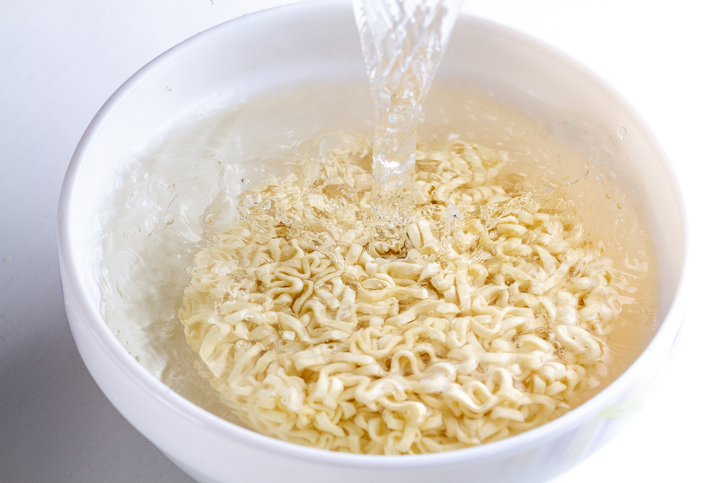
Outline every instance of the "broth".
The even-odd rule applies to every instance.
[[[112,205],[112,216],[105,231],[103,289],[106,321],[141,364],[179,394],[206,409],[233,422],[240,422],[199,374],[197,356],[188,348],[177,314],[184,288],[188,285],[194,254],[211,244],[238,219],[238,197],[248,190],[265,185],[272,176],[283,177],[294,169],[294,160],[301,154],[318,157],[339,142],[340,133],[350,132],[371,137],[374,129],[367,85],[334,84],[291,89],[265,96],[207,115],[188,118],[157,136],[129,165]],[[470,86],[448,84],[432,88],[428,97],[418,138],[422,143],[457,139],[485,146],[505,154],[508,159],[502,174],[532,193],[541,205],[577,214],[589,234],[619,269],[628,274],[619,290],[632,295],[632,302],[624,306],[607,341],[613,357],[606,382],[581,397],[581,402],[615,378],[637,357],[653,335],[655,272],[647,231],[637,210],[635,179],[625,171],[625,160],[617,158],[614,145],[607,145],[605,133],[597,151],[579,150],[558,141],[553,127],[541,125]]]

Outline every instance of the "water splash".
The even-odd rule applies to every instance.
[[[410,180],[414,169],[417,128],[420,121],[423,101],[441,60],[463,0],[353,0],[354,9],[370,84],[375,111],[375,132],[373,150],[373,170],[374,184],[372,205],[380,222],[378,230],[382,236],[395,236],[404,230],[409,218],[406,214],[412,205]]]

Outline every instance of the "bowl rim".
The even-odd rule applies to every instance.
[[[239,28],[248,22],[270,19],[282,15],[293,15],[300,9],[340,10],[352,7],[346,0],[318,0],[284,5],[244,15],[217,25],[195,35],[164,52],[141,68],[117,89],[96,114],[82,136],[72,156],[62,184],[58,210],[58,252],[65,299],[77,301],[80,318],[93,339],[138,387],[181,417],[235,442],[259,447],[283,456],[339,466],[361,467],[400,468],[421,467],[460,463],[476,459],[495,457],[540,444],[602,412],[606,408],[605,401],[613,399],[640,371],[660,340],[672,339],[674,345],[680,333],[685,311],[684,294],[689,271],[689,230],[682,193],[667,157],[648,127],[626,101],[593,72],[564,53],[529,35],[477,16],[461,13],[458,22],[471,22],[500,36],[522,43],[542,55],[572,67],[618,103],[631,117],[643,136],[649,140],[669,181],[676,190],[679,212],[684,230],[682,244],[682,270],[671,305],[656,332],[642,352],[619,376],[600,392],[574,409],[555,419],[531,430],[493,442],[451,451],[413,455],[376,455],[344,453],[305,446],[276,439],[237,425],[212,414],[176,393],[149,372],[129,353],[112,333],[98,310],[97,302],[83,289],[78,267],[83,263],[73,255],[70,227],[71,211],[77,177],[87,153],[91,148],[95,138],[115,109],[136,86],[144,81],[147,75],[178,54],[201,43],[227,29]]]

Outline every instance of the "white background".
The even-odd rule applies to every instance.
[[[176,482],[191,481],[121,417],[96,386],[76,352],[63,307],[56,251],[56,209],[62,178],[75,146],[100,105],[135,71],[170,47],[203,30],[239,15],[290,1],[258,0],[0,0],[0,289],[0,482]],[[554,481],[558,483],[576,482],[691,481],[723,481],[718,462],[722,457],[722,366],[724,358],[722,300],[724,266],[721,245],[724,114],[724,31],[720,9],[715,1],[573,0],[525,0],[485,1],[467,0],[463,10],[515,28],[557,47],[602,77],[638,111],[658,138],[678,174],[687,205],[690,224],[690,264],[694,291],[679,349],[667,375],[637,417],[613,442],[582,464]]]

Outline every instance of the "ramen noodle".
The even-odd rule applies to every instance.
[[[545,206],[500,173],[506,154],[464,141],[446,141],[418,147],[412,190],[414,203],[405,235],[398,239],[377,238],[370,203],[372,184],[370,147],[363,141],[350,140],[316,160],[301,160],[299,174],[246,192],[240,198],[239,221],[196,255],[193,272],[179,314],[189,347],[201,357],[203,372],[223,400],[250,429],[290,442],[342,452],[377,454],[412,454],[452,450],[493,441],[534,428],[564,413],[606,377],[610,354],[606,338],[627,299],[617,292],[615,280],[621,276],[574,215]]]

